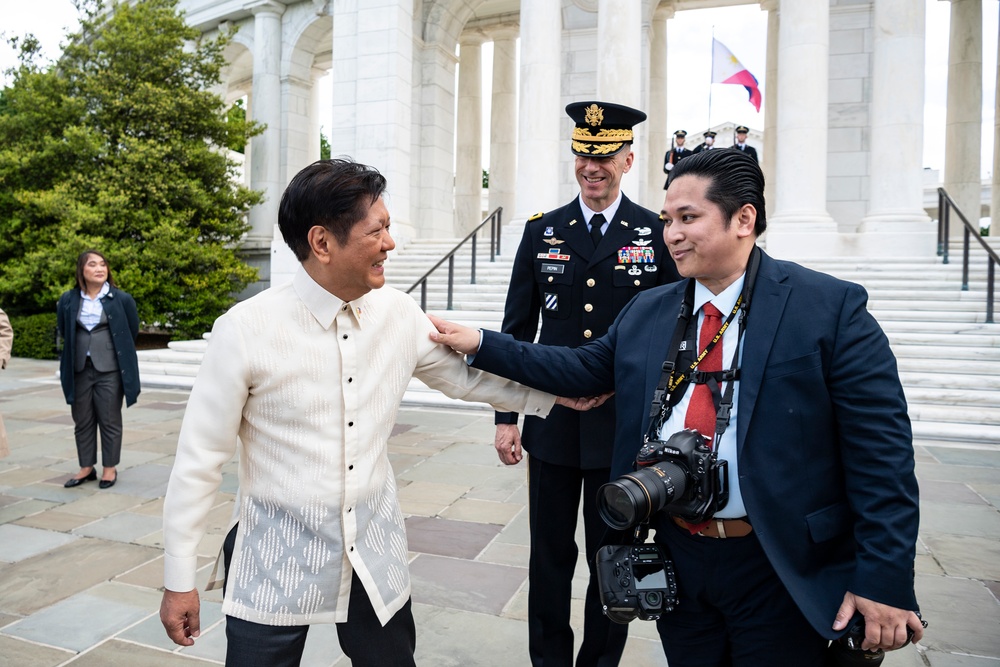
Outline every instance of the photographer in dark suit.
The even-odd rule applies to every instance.
[[[822,666],[829,641],[842,635],[856,612],[865,619],[864,648],[899,649],[912,629],[914,642],[923,637],[913,587],[918,503],[910,425],[895,360],[883,331],[867,310],[864,288],[766,255],[754,243],[766,227],[762,173],[755,161],[736,151],[720,149],[687,158],[672,171],[662,214],[666,242],[680,273],[690,280],[641,293],[624,309],[604,337],[576,349],[527,344],[493,332],[478,332],[437,320],[438,340],[474,356],[473,366],[543,389],[572,387],[584,396],[615,389],[618,411],[612,477],[629,473],[655,413],[654,436],[662,440],[687,428],[696,429],[727,464],[728,502],[693,524],[660,510],[649,518],[656,542],[673,560],[679,591],[678,607],[656,622],[670,667],[750,665]],[[664,397],[664,412],[650,409],[657,385],[671,387]],[[672,373],[661,371],[665,359],[679,360]]]
[[[541,316],[540,343],[575,347],[604,335],[620,310],[636,295],[644,290],[680,279],[663,243],[662,224],[656,214],[633,203],[621,192],[620,181],[633,165],[633,127],[647,118],[643,112],[620,105],[600,102],[576,102],[565,109],[575,122],[572,143],[580,195],[561,208],[530,218],[515,257],[505,308],[503,331],[522,341],[534,341]],[[615,408],[613,400],[585,414],[556,406],[546,419],[525,416],[522,445],[530,454],[528,463],[530,530],[528,613],[530,659],[534,666],[572,665],[574,642],[569,617],[573,575],[578,556],[575,532],[582,491],[587,561],[593,569],[593,557],[606,530],[595,506],[597,488],[608,480],[614,432]],[[593,572],[584,603],[584,635],[576,666],[617,665],[626,639],[625,627],[612,625],[603,614]],[[495,445],[502,462],[513,465],[521,459],[522,438],[515,413],[497,413]]]

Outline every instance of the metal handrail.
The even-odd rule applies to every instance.
[[[997,253],[982,237],[980,231],[971,224],[944,188],[938,187],[939,200],[938,241],[938,249],[937,254],[942,257],[942,264],[949,264],[949,254],[948,250],[950,219],[951,212],[953,209],[963,224],[964,237],[963,252],[962,291],[969,291],[969,269],[971,237],[975,237],[988,255],[986,323],[994,323],[995,268],[1000,262],[1000,257]]]
[[[421,295],[420,306],[422,310],[427,311],[427,283],[429,276],[433,273],[446,261],[448,262],[447,309],[451,311],[453,304],[454,268],[454,256],[471,238],[471,275],[470,284],[476,284],[476,240],[477,234],[486,224],[490,222],[490,263],[495,262],[496,255],[500,253],[500,244],[502,216],[502,207],[497,207],[473,230],[448,253],[410,287],[406,291],[407,295],[419,286],[421,287]]]

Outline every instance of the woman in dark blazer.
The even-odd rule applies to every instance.
[[[94,250],[86,250],[78,257],[76,275],[77,287],[62,294],[57,305],[58,332],[64,342],[60,362],[61,382],[66,400],[72,407],[80,471],[63,485],[68,488],[96,479],[97,433],[100,429],[103,474],[99,486],[103,489],[113,486],[117,479],[116,467],[120,461],[122,434],[122,398],[129,407],[136,402],[140,389],[135,342],[138,336],[139,320],[134,298],[116,287],[106,257]]]

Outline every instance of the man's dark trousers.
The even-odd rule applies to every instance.
[[[390,620],[386,627],[381,625],[362,583],[355,572],[352,577],[348,616],[349,622],[336,625],[341,648],[355,667],[415,667],[414,654],[416,639],[415,627],[410,599]],[[276,626],[260,624],[227,616],[226,632],[228,641],[226,663],[227,667],[298,667],[302,657],[309,626]],[[227,578],[237,533],[234,525],[224,543],[224,560]]]
[[[613,623],[602,613],[594,567],[594,559],[606,533],[596,507],[597,489],[609,479],[609,469],[584,470],[540,461],[528,455],[529,487],[529,514],[531,541],[529,568],[532,574],[528,595],[529,628],[529,652],[532,665],[539,667],[569,667],[566,656],[572,660],[574,639],[569,623],[571,612],[572,582],[579,550],[575,540],[576,522],[582,490],[585,537],[585,552],[590,574],[584,605],[584,640],[577,657],[576,667],[600,667],[618,665],[627,637],[627,626]]]
[[[677,576],[679,601],[676,609],[661,618],[656,624],[670,667],[755,667],[761,665],[780,665],[784,667],[822,667],[828,641],[819,635],[802,614],[767,558],[755,534],[734,538],[715,538],[692,535],[669,519],[661,516],[656,527],[655,540],[672,558]]]

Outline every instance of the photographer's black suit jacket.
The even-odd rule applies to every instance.
[[[832,639],[831,625],[846,591],[900,608],[917,609],[913,588],[913,565],[918,523],[918,503],[910,426],[895,361],[884,333],[866,309],[867,294],[862,287],[763,255],[752,297],[742,353],[737,435],[741,490],[748,514],[768,558],[801,610],[820,634]],[[651,398],[670,342],[687,281],[643,291],[620,314],[606,336],[576,349],[528,344],[488,331],[472,365],[552,393],[589,395],[615,389],[618,409],[612,477],[629,472],[648,425]]]

